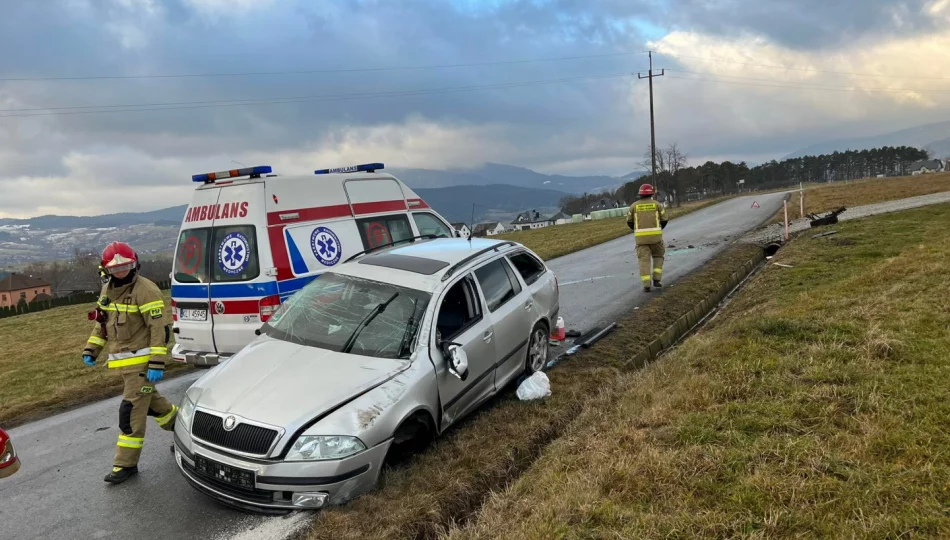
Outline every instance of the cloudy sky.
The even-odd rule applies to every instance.
[[[647,85],[629,74],[647,71],[646,49],[658,51],[653,64],[669,71],[656,81],[657,143],[677,141],[695,163],[714,158],[762,162],[830,138],[878,134],[950,118],[950,0],[34,0],[0,0],[0,217],[22,217],[46,213],[80,214],[149,210],[187,202],[191,192],[190,174],[244,165],[268,164],[285,173],[370,161],[405,167],[464,168],[487,162],[508,163],[561,174],[622,174],[634,169],[650,137]]]

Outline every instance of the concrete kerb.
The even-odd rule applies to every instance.
[[[660,336],[645,347],[629,361],[623,365],[623,369],[630,370],[641,368],[678,342],[682,337],[686,335],[709,314],[737,287],[748,277],[765,258],[764,252],[760,252],[742,266],[739,270],[730,275],[729,279],[718,289],[699,302],[694,308],[679,318],[663,332]]]

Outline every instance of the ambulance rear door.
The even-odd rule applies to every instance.
[[[407,203],[399,182],[395,178],[385,176],[378,178],[359,178],[345,180],[344,186],[360,235],[364,250],[412,238],[417,235],[410,222]]]
[[[175,339],[179,347],[187,351],[207,353],[216,351],[214,342],[212,320],[209,307],[211,276],[208,253],[210,244],[212,219],[207,216],[216,207],[221,188],[197,188],[187,210],[180,232],[173,265],[171,296],[174,308],[174,315],[176,332]],[[176,357],[180,362],[183,358]]]
[[[211,283],[209,304],[216,350],[222,354],[234,354],[255,338],[255,333],[280,304],[270,248],[268,244],[264,180],[260,179],[255,181],[239,182],[221,188],[208,245]]]

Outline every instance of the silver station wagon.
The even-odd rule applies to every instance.
[[[175,431],[175,457],[184,476],[196,489],[224,503],[254,511],[311,509],[344,502],[375,487],[386,456],[419,448],[521,376],[543,369],[547,361],[549,331],[557,317],[559,295],[556,277],[533,252],[514,242],[483,239],[419,239],[411,244],[389,247],[358,255],[316,279],[284,303],[260,331],[262,335],[222,365],[206,374],[185,392]]]

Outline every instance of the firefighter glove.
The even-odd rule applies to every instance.
[[[635,226],[633,222],[628,221],[627,224],[628,228],[632,229],[630,230],[635,230]]]
[[[147,374],[147,380],[151,383],[155,383],[161,381],[163,377],[164,371],[159,369],[148,369]]]
[[[83,360],[86,365],[93,367],[96,365],[96,359],[90,355],[83,355]]]

